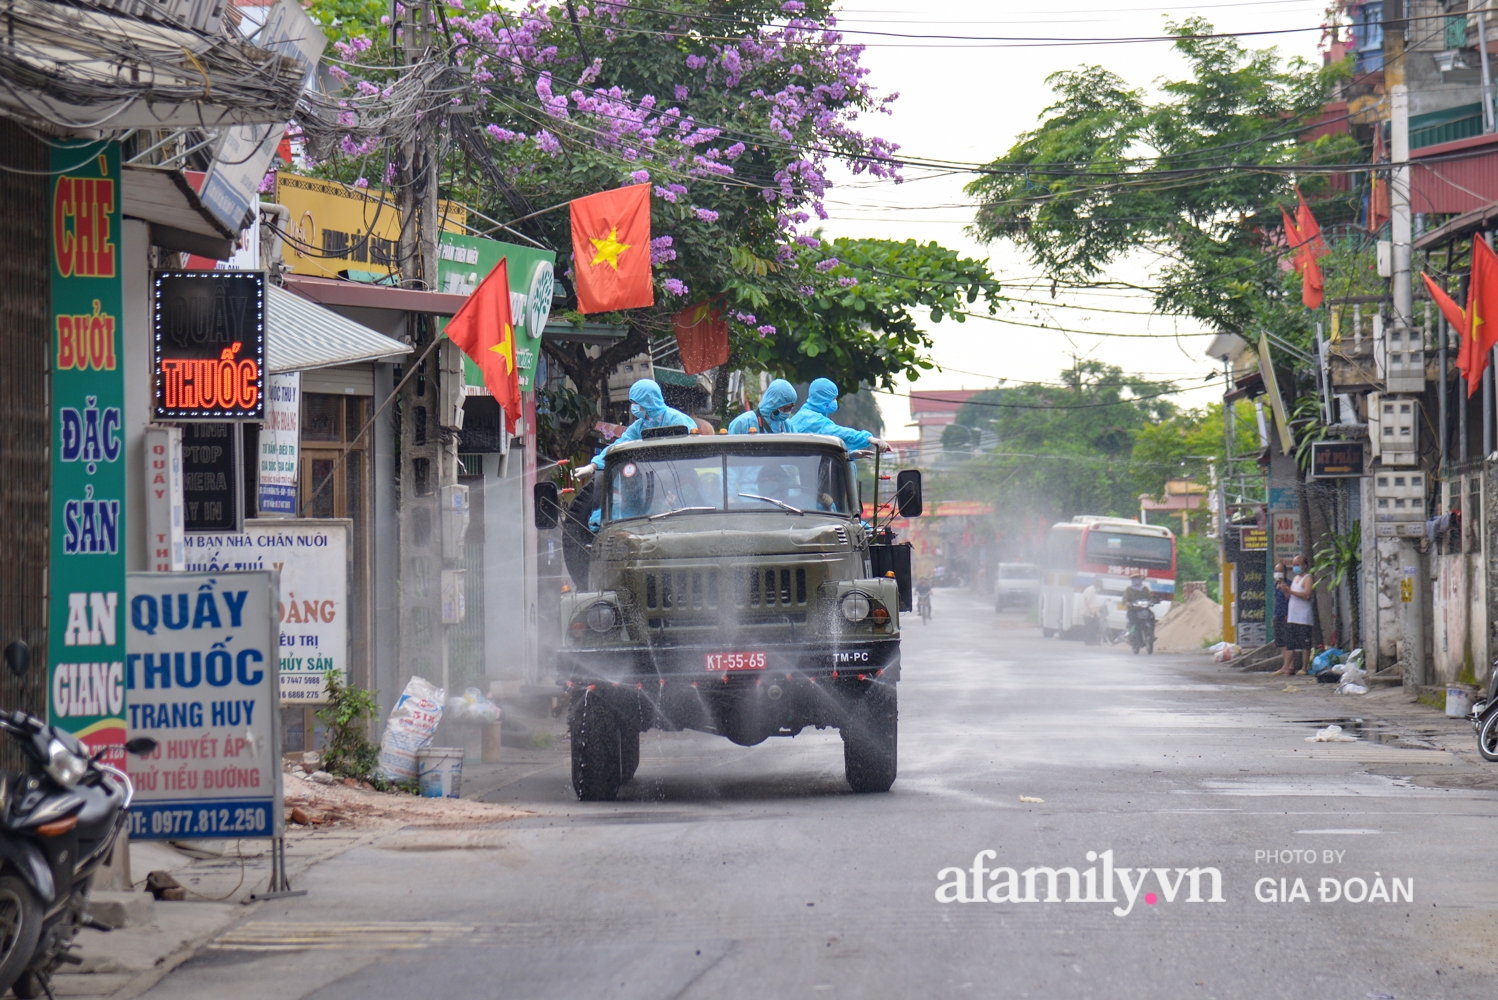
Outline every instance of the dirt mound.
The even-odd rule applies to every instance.
[[[1173,605],[1156,630],[1156,652],[1183,653],[1202,651],[1205,640],[1215,640],[1222,635],[1222,613],[1220,605],[1213,601],[1203,591],[1193,591],[1184,602]]]
[[[527,811],[472,800],[427,798],[397,793],[383,793],[364,787],[342,784],[323,784],[287,772],[285,779],[285,800],[288,818],[299,823],[300,817],[292,818],[292,809],[299,809],[310,825],[346,823],[356,827],[381,826],[393,821],[409,826],[447,828],[479,826],[528,815]]]

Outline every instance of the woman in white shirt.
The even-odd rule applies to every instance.
[[[1289,602],[1283,647],[1286,653],[1286,661],[1279,674],[1290,674],[1292,664],[1297,665],[1294,674],[1306,674],[1311,643],[1312,607],[1311,597],[1313,584],[1304,555],[1296,555],[1290,564]]]

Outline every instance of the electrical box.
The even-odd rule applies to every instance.
[[[1377,537],[1417,537],[1423,534],[1426,517],[1426,477],[1419,471],[1402,472],[1380,471],[1374,477],[1375,522]]]
[[[1382,240],[1377,242],[1376,253],[1377,273],[1380,278],[1388,279],[1392,278],[1393,274],[1392,241]]]
[[[1380,395],[1370,399],[1370,410],[1376,410],[1377,416],[1376,436],[1378,456],[1383,466],[1388,467],[1417,465],[1419,456],[1418,433],[1418,422],[1421,410],[1416,398]]]
[[[442,624],[461,624],[466,616],[466,570],[458,570],[442,570],[440,575]]]
[[[1419,330],[1403,329],[1396,325],[1388,325],[1384,333],[1384,362],[1382,366],[1386,391],[1390,393],[1423,393],[1425,389],[1425,362],[1423,333]]]
[[[443,557],[452,560],[462,559],[469,521],[470,511],[467,485],[456,484],[442,487],[440,516],[442,535]]]
[[[440,427],[447,430],[462,430],[464,414],[463,408],[466,397],[466,385],[464,373],[462,349],[449,340],[443,343],[438,350],[440,366],[439,391],[439,404],[437,408],[437,419]]]

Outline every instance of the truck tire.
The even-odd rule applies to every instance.
[[[844,743],[846,779],[855,793],[888,792],[897,775],[898,741],[898,707],[895,685],[875,682],[851,710],[841,732]]]
[[[640,753],[640,730],[632,727],[625,727],[621,734],[621,767],[622,783],[626,783],[632,780],[639,765]]]
[[[623,774],[623,749],[620,724],[616,716],[601,698],[585,693],[574,702],[569,721],[571,748],[572,780],[575,792],[582,801],[613,801],[625,778]]]

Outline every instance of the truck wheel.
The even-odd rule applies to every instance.
[[[873,683],[870,688],[850,711],[846,722],[841,731],[845,749],[845,774],[850,786],[856,793],[887,792],[897,776],[897,752],[898,712],[896,688],[893,684]]]
[[[621,734],[621,783],[627,783],[632,779],[638,767],[640,756],[640,732],[637,728],[625,727]]]
[[[585,694],[574,703],[569,722],[573,788],[582,801],[613,801],[623,780],[621,727],[615,715],[602,699]]]

